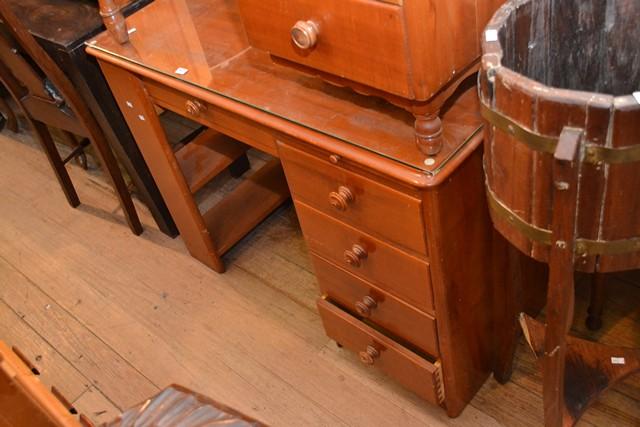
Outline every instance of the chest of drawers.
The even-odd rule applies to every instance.
[[[384,175],[384,171],[365,168],[355,159],[346,159],[330,151],[311,150],[303,143],[287,138],[276,143],[303,232],[307,241],[321,292],[318,308],[327,334],[341,346],[357,353],[363,364],[376,367],[429,402],[443,406],[452,417],[458,415],[490,373],[493,357],[490,264],[491,236],[481,178],[482,168],[479,135],[460,154],[436,176],[414,185]]]
[[[335,84],[352,87],[358,92],[381,96],[393,103],[409,110],[416,116],[416,137],[420,148],[428,154],[438,152],[440,144],[437,140],[441,127],[437,112],[462,80],[477,70],[480,51],[480,34],[489,19],[504,0],[238,0],[242,20],[251,45],[268,52],[279,61],[284,61]]]

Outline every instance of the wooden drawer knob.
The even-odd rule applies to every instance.
[[[362,261],[366,259],[368,255],[366,250],[360,245],[354,244],[351,249],[346,250],[344,253],[344,258],[346,263],[353,267],[360,267]]]
[[[329,202],[336,210],[343,211],[347,209],[349,204],[355,200],[353,193],[350,189],[344,186],[340,186],[337,192],[331,192],[329,195]]]
[[[376,359],[379,358],[380,354],[378,350],[374,347],[370,345],[368,346],[367,346],[366,350],[362,351],[359,353],[359,357],[362,363],[369,366],[374,364]]]
[[[312,21],[306,20],[308,21],[299,21],[291,28],[291,37],[294,44],[299,48],[303,50],[308,50],[313,48],[317,43],[319,32],[317,24]]]
[[[358,314],[362,317],[367,318],[371,316],[373,309],[377,308],[378,304],[375,299],[370,296],[365,296],[362,300],[355,303],[355,307]]]
[[[201,114],[202,112],[206,110],[206,105],[197,100],[188,100],[186,103],[186,109],[187,113],[193,116],[197,116]]]

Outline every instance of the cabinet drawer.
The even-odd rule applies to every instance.
[[[230,112],[160,84],[151,80],[145,80],[145,88],[155,103],[162,107],[209,127],[267,153],[277,156],[275,139],[272,132],[267,128],[252,121]]]
[[[344,266],[348,271],[369,281],[384,290],[427,312],[433,312],[433,303],[429,265],[425,262],[371,236],[319,212],[301,202],[295,201],[296,208],[303,231],[311,250],[338,265]]]
[[[240,11],[245,29],[252,46],[291,61],[408,98],[412,95],[410,87],[405,32],[401,7],[389,3],[371,0],[238,0]],[[298,41],[309,42],[314,45],[307,49],[297,47],[293,38],[293,29],[299,21],[306,26],[296,32]]]
[[[295,198],[329,215],[421,254],[427,253],[422,213],[422,205],[420,200],[333,164],[326,160],[321,159],[314,155],[306,153],[279,141],[278,148],[288,182],[292,193]]]
[[[438,345],[435,319],[427,314],[421,312],[396,298],[317,256],[313,256],[313,261],[321,292],[324,296],[348,310],[383,328],[389,332],[432,356],[438,356]]]
[[[364,324],[324,299],[319,299],[318,308],[327,335],[348,349],[357,353],[363,363],[376,367],[422,398],[430,402],[438,404],[444,400],[444,391],[442,383],[439,362],[431,363],[397,343]]]

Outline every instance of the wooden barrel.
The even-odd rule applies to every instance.
[[[479,80],[483,114],[486,120],[485,169],[488,195],[494,226],[516,247],[539,261],[548,261],[552,210],[552,157],[559,135],[565,126],[583,130],[580,165],[577,256],[576,269],[583,271],[616,271],[640,267],[640,24],[640,0],[511,0],[494,15],[483,36],[483,54]]]

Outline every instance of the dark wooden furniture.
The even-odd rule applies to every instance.
[[[86,144],[92,143],[95,148],[107,176],[111,180],[128,224],[134,234],[141,234],[143,230],[128,190],[115,158],[105,138],[94,117],[71,83],[48,55],[39,45],[14,14],[8,3],[0,3],[0,16],[4,24],[0,37],[0,79],[26,117],[43,148],[70,205],[74,208],[81,204],[64,164],[83,150]],[[87,142],[77,146],[69,157],[63,160],[57,150],[47,127],[48,125],[87,138]]]
[[[601,273],[640,268],[640,218],[635,213],[639,204],[640,118],[640,93],[633,93],[640,74],[639,45],[627,42],[640,36],[636,21],[640,13],[640,3],[621,0],[617,1],[543,1],[509,2],[495,15],[485,33],[480,83],[483,114],[489,123],[485,156],[488,198],[494,225],[509,242],[530,257],[549,264],[550,272],[545,325],[523,315],[520,320],[530,345],[542,361],[545,419],[547,426],[573,425],[600,394],[616,382],[640,369],[640,350],[606,346],[568,336],[574,309],[574,270]],[[594,287],[595,299],[589,314],[599,314],[602,288],[602,276],[597,276]],[[566,26],[571,19],[580,19],[579,25]]]
[[[272,61],[266,52],[248,47],[236,2],[219,0],[158,0],[127,19],[128,27],[137,29],[122,46],[106,32],[92,41],[87,53],[97,57],[119,104],[152,171],[192,255],[219,272],[225,267],[220,256],[291,192],[312,256],[322,294],[317,305],[329,336],[360,355],[361,362],[381,369],[429,402],[444,407],[451,417],[459,414],[494,368],[494,283],[491,279],[491,228],[483,186],[481,141],[482,135],[474,77],[464,83],[443,110],[444,145],[439,154],[428,159],[415,148],[413,115],[380,99],[356,94]],[[237,139],[228,143],[231,151],[244,149],[237,141],[276,157],[233,194],[210,212],[200,213],[193,201],[194,169],[181,161],[182,152],[172,153],[160,125],[153,105],[177,112],[211,128],[207,151],[196,147],[203,159],[198,176],[210,176],[229,163],[221,160],[220,133]]]
[[[457,0],[327,0],[320,2],[312,0],[239,0],[240,11],[251,46],[270,52],[274,58],[299,65],[309,73],[320,75],[331,82],[352,87],[358,92],[378,95],[412,112],[416,116],[415,126],[416,144],[427,155],[436,154],[442,147],[441,122],[438,111],[465,78],[476,72],[480,53],[480,33],[493,13],[504,0],[461,1]]]
[[[159,228],[165,233],[171,236],[177,236],[177,230],[147,166],[119,110],[95,60],[85,54],[84,42],[104,29],[96,0],[7,0],[15,14],[73,83],[75,87],[94,115],[116,155],[130,177],[140,198],[149,208]],[[153,0],[118,0],[125,14],[129,14],[151,2]]]

